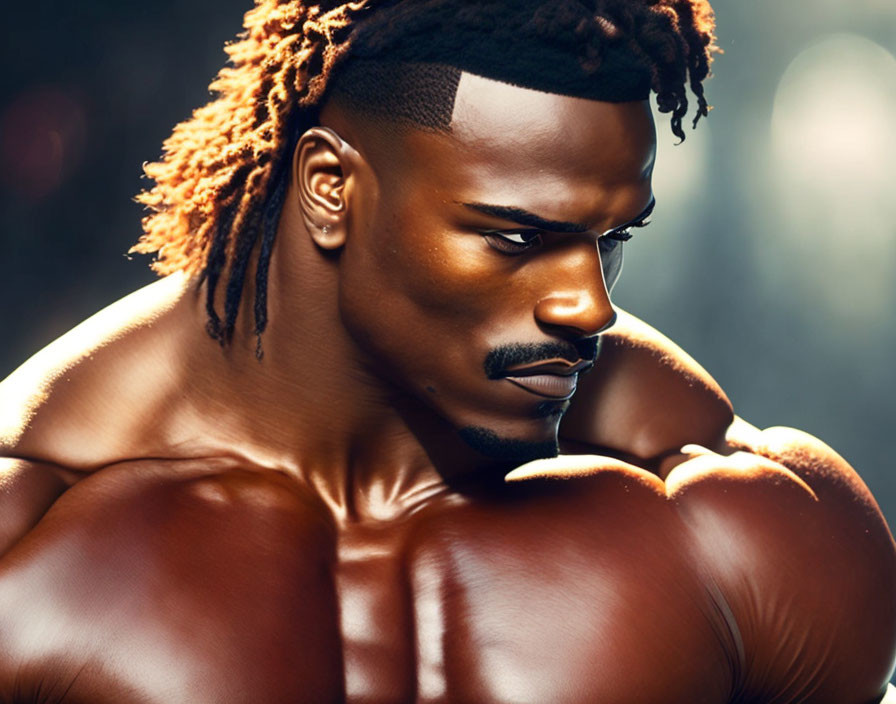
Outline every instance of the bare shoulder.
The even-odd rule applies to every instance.
[[[0,565],[16,560],[24,543],[26,553],[34,546],[62,541],[105,540],[110,522],[133,520],[140,524],[140,517],[159,511],[169,521],[177,522],[188,516],[196,517],[213,508],[220,510],[226,507],[230,520],[237,522],[242,514],[285,515],[311,505],[310,495],[297,489],[296,481],[277,471],[242,466],[230,458],[208,458],[189,460],[145,460],[124,462],[88,473],[80,473],[52,464],[7,458],[0,460]],[[177,507],[185,507],[186,513],[178,514]]]
[[[768,494],[763,499],[769,508],[779,505],[787,505],[790,500],[808,501],[814,512],[829,512],[832,519],[842,517],[844,530],[853,522],[864,527],[874,527],[866,534],[877,534],[889,547],[894,543],[876,501],[857,473],[843,457],[821,440],[803,431],[787,427],[758,428],[736,416],[727,429],[723,446],[715,451],[695,444],[683,447],[682,451],[687,460],[673,468],[666,478],[666,491],[670,498],[680,500],[730,484]]]
[[[84,597],[100,608],[104,594],[117,593],[144,579],[189,591],[190,580],[205,583],[211,573],[234,580],[249,576],[253,564],[260,569],[290,560],[315,562],[309,547],[311,533],[320,545],[329,542],[334,534],[331,516],[311,492],[282,472],[247,466],[233,457],[184,460],[142,460],[122,463],[95,471],[61,495],[35,526],[0,559],[0,591],[26,598],[39,593],[41,599]],[[111,581],[97,571],[112,570],[121,575]],[[5,608],[3,618],[15,618]]]
[[[705,369],[670,339],[633,315],[620,310],[617,324],[603,336],[599,360],[593,371],[583,377],[571,406],[561,426],[561,434],[567,439],[617,451],[641,464],[658,463],[686,443],[699,443],[712,447],[720,445],[734,417],[732,405],[720,386]]]
[[[607,495],[606,487],[625,487],[624,502],[637,492],[646,520],[681,535],[677,550],[687,553],[691,567],[725,619],[734,647],[735,688],[746,701],[873,702],[882,698],[896,651],[896,545],[874,499],[858,475],[843,458],[818,439],[791,428],[758,429],[737,418],[727,429],[725,449],[718,452],[698,446],[684,447],[685,460],[673,468],[664,481],[647,472],[598,456],[564,457],[532,463],[513,471],[507,478],[518,482],[558,479],[575,482],[577,495],[589,494],[588,485],[600,486],[594,500]],[[669,523],[669,509],[678,519]],[[785,690],[792,698],[778,699]]]
[[[68,689],[77,701],[97,701],[91,692],[110,693],[103,701],[130,701],[140,691],[140,701],[229,700],[228,687],[251,692],[267,692],[288,673],[298,672],[303,686],[331,676],[332,668],[321,663],[339,652],[331,579],[325,567],[332,560],[334,532],[329,516],[309,492],[282,473],[243,467],[236,459],[129,462],[95,471],[62,495],[34,528],[0,560],[0,652],[11,655],[0,659],[0,691],[36,693]],[[321,646],[321,657],[311,657],[300,647],[304,637]]]
[[[180,276],[172,276],[147,286],[105,308],[38,352],[0,383],[0,457],[21,458],[58,465],[81,471],[88,471],[128,457],[128,444],[133,442],[135,428],[151,426],[157,410],[153,405],[176,378],[179,340],[170,332],[176,325],[178,304],[187,294],[186,280]]]
[[[311,492],[293,478],[280,471],[248,466],[238,458],[217,457],[175,460],[144,459],[124,462],[97,470],[74,485],[56,501],[33,531],[8,556],[15,562],[17,549],[31,550],[35,544],[71,539],[86,545],[113,540],[127,546],[131,542],[109,528],[129,524],[135,532],[145,527],[156,540],[160,530],[184,528],[201,523],[215,514],[235,526],[242,522],[277,516],[285,518],[314,515],[329,520],[329,515]],[[144,542],[136,539],[135,546]],[[212,545],[205,543],[205,551]],[[222,542],[232,547],[231,541]]]
[[[13,458],[0,458],[0,558],[28,532],[40,519],[61,494],[80,478],[78,474],[56,465]]]
[[[188,291],[183,278],[178,276],[156,282],[110,305],[40,351],[0,383],[0,555],[4,554],[38,523],[50,507],[68,489],[99,468],[141,456],[166,456],[161,452],[152,452],[164,435],[159,409],[177,376],[177,340],[170,330],[177,325],[175,310]]]
[[[694,448],[692,458],[673,469],[666,480],[667,494],[676,504],[690,532],[699,561],[723,593],[744,647],[743,691],[761,699],[787,683],[802,696],[818,702],[877,702],[889,677],[896,646],[896,545],[876,502],[853,468],[831,448],[811,435],[788,427],[759,430],[738,419],[728,431],[729,456]]]

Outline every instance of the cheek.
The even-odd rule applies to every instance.
[[[479,236],[440,231],[417,218],[413,227],[394,220],[367,237],[355,241],[360,247],[346,246],[340,266],[340,307],[343,323],[357,343],[366,351],[375,355],[381,363],[400,366],[404,372],[427,377],[443,373],[446,367],[469,368],[470,364],[480,364],[491,345],[489,339],[507,313],[502,307],[507,295]]]
[[[372,305],[384,312],[391,311],[402,321],[403,316],[418,317],[430,325],[439,322],[451,327],[476,325],[484,322],[494,314],[495,306],[501,299],[502,288],[482,239],[477,235],[447,231],[435,223],[429,225],[419,217],[410,223],[396,219],[385,223],[370,234],[360,248],[347,247],[340,274],[347,303],[351,297],[356,305]]]

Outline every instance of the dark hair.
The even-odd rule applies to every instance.
[[[504,15],[514,2],[461,3],[456,0],[361,0],[310,4],[300,1],[258,0],[244,19],[245,32],[225,49],[231,60],[210,85],[214,98],[177,126],[165,142],[161,160],[145,165],[146,175],[156,183],[136,198],[151,211],[143,220],[144,234],[131,251],[157,254],[152,268],[162,276],[177,271],[200,275],[207,285],[208,333],[223,344],[231,340],[253,251],[258,253],[255,269],[254,330],[259,339],[267,324],[267,274],[278,221],[288,182],[288,165],[298,137],[316,122],[318,110],[339,66],[351,52],[355,31],[369,23],[372,29],[364,34],[364,58],[388,58],[405,33],[431,24],[434,16],[451,13],[486,32],[505,30]],[[685,139],[681,123],[688,110],[687,85],[698,101],[694,124],[709,111],[701,83],[708,77],[715,46],[713,14],[707,0],[545,0],[529,2],[536,10],[528,16],[535,31],[577,53],[583,63],[593,62],[601,44],[623,45],[646,69],[660,112],[672,112],[672,130],[679,139]],[[227,276],[223,320],[215,306],[215,295],[222,276]]]

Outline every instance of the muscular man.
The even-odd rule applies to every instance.
[[[759,430],[737,418],[720,387],[671,341],[612,305],[608,293],[620,272],[623,242],[646,223],[655,203],[650,187],[656,137],[647,100],[651,87],[680,136],[688,83],[705,115],[702,86],[713,47],[711,10],[699,0],[325,2],[259,0],[216,83],[217,97],[174,131],[162,161],[147,168],[156,185],[141,197],[152,209],[139,250],[157,252],[162,280],[110,306],[39,353],[0,385],[0,701],[85,703],[502,702],[642,704],[796,703],[865,704],[884,701],[896,640],[896,550],[873,498],[850,467],[822,442],[792,429]]]

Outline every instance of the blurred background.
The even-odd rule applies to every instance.
[[[875,493],[891,525],[896,525],[896,358],[896,22],[894,0],[749,0],[715,0],[722,48],[708,92],[714,111],[679,147],[662,119],[655,190],[659,204],[651,225],[626,246],[626,269],[615,300],[679,342],[721,382],[741,415],[759,426],[792,425],[820,436],[855,465]],[[141,187],[141,163],[156,158],[171,127],[206,100],[208,82],[223,62],[222,45],[239,31],[248,0],[155,0],[151,4],[102,0],[74,3],[33,0],[4,7],[4,69],[0,78],[0,379],[41,347],[102,306],[154,279],[142,257],[131,261],[124,254],[139,235],[141,210],[130,200]]]

